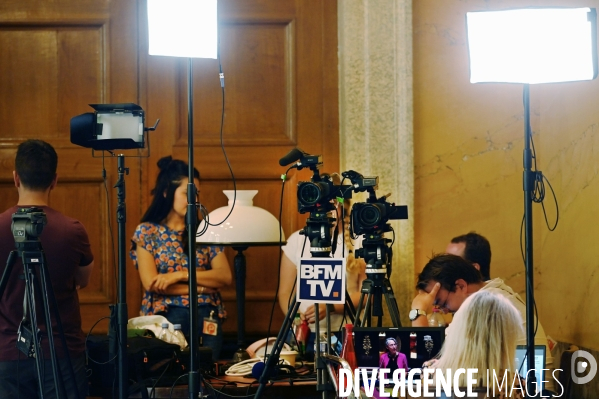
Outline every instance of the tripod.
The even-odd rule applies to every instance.
[[[383,238],[381,233],[369,234],[363,241],[362,248],[356,251],[356,257],[360,257],[364,258],[367,265],[365,271],[368,277],[362,284],[360,299],[356,311],[356,316],[354,324],[356,327],[371,326],[371,316],[377,317],[377,326],[381,328],[382,324],[383,309],[382,306],[382,297],[384,296],[391,319],[394,327],[401,327],[401,323],[398,306],[391,286],[388,277],[391,272],[390,259],[392,259],[392,249],[388,245],[392,240]],[[363,313],[361,317],[360,313],[363,308]]]
[[[24,300],[24,312],[23,319],[19,327],[17,341],[17,348],[35,361],[40,397],[44,399],[44,369],[43,354],[41,344],[41,333],[36,312],[36,298],[35,294],[36,288],[40,292],[39,299],[43,307],[46,330],[48,338],[55,395],[57,399],[67,397],[63,379],[59,372],[58,364],[55,349],[54,338],[49,303],[49,299],[52,299],[56,319],[74,389],[77,393],[77,386],[62,326],[50,280],[49,273],[46,266],[45,256],[40,242],[36,239],[15,240],[17,249],[10,252],[4,272],[0,281],[0,300],[6,288],[18,255],[21,259],[23,265],[25,285]],[[35,212],[36,208],[19,210],[19,215],[26,211],[35,211],[29,214],[35,217],[43,218],[40,224],[45,224],[45,214],[41,212]],[[26,237],[28,228],[20,231],[13,227],[13,232],[22,233]],[[15,225],[17,213],[13,217],[13,226]]]
[[[307,224],[301,233],[310,239],[310,252],[314,258],[328,258],[332,250],[331,243],[331,230],[335,219],[329,216],[329,212],[313,211],[307,220]],[[279,356],[285,342],[285,339],[291,327],[294,318],[300,307],[300,303],[294,297],[290,305],[271,352],[267,359],[263,372],[259,380],[259,385],[255,395],[255,399],[259,399],[268,380],[272,377],[275,365],[279,363]],[[327,370],[326,362],[321,355],[320,348],[320,328],[318,319],[315,324],[316,334],[315,363],[317,378],[316,391],[321,392],[325,399],[328,391],[335,391],[335,387],[331,382]],[[330,322],[330,313],[328,305],[326,309],[327,331],[327,350],[330,351],[331,345]],[[315,314],[319,315],[319,304],[315,302]],[[353,305],[350,300],[348,307],[353,311]]]

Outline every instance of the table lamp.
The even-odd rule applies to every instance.
[[[258,190],[228,190],[222,190],[228,198],[228,205],[210,212],[208,219],[209,225],[203,220],[199,223],[198,232],[206,231],[196,239],[196,244],[229,246],[238,251],[234,259],[234,267],[236,279],[236,292],[238,331],[238,344],[239,348],[234,355],[233,362],[237,362],[250,358],[245,348],[245,296],[246,260],[243,251],[252,246],[279,246],[285,243],[284,233],[276,217],[269,212],[253,205],[253,197],[257,194]],[[232,206],[233,210],[224,223],[213,225],[224,220],[231,210]]]

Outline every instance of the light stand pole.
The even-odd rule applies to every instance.
[[[188,283],[189,291],[190,317],[190,367],[188,381],[189,399],[197,399],[201,387],[200,380],[198,354],[199,339],[198,330],[198,306],[197,291],[196,268],[196,236],[197,214],[196,202],[197,198],[194,180],[194,166],[193,123],[193,62],[191,56],[188,60],[188,180],[186,225],[188,233],[188,251],[189,279]]]
[[[524,84],[523,92],[524,120],[523,180],[524,198],[525,238],[525,258],[526,280],[526,327],[527,349],[527,370],[535,370],[535,365],[534,361],[535,335],[534,292],[533,280],[534,278],[533,261],[533,234],[532,209],[533,195],[536,177],[536,172],[532,172],[532,153],[530,145],[532,138],[532,134],[530,120],[530,89],[529,84]],[[527,392],[535,392],[536,383],[536,377],[535,373],[529,373],[527,377],[527,385],[530,390]]]
[[[119,276],[118,283],[118,302],[116,308],[118,347],[118,365],[119,399],[125,399],[128,397],[127,359],[126,355],[128,314],[126,300],[126,253],[125,236],[126,223],[125,184],[124,175],[128,174],[129,170],[125,166],[124,155],[120,153],[117,157],[118,179],[116,184],[118,201],[117,210],[118,238],[118,272]]]
[[[246,270],[246,259],[243,251],[249,247],[247,246],[239,245],[232,248],[237,251],[237,253],[234,258],[234,266],[236,282],[237,308],[238,348],[234,355],[233,360],[234,363],[249,359],[250,357],[246,350],[245,337],[245,296]]]

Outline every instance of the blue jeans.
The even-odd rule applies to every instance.
[[[218,318],[218,310],[216,306],[205,304],[198,304],[198,329],[200,342],[200,346],[209,347],[212,349],[213,360],[219,360],[222,347],[223,336],[222,333],[222,320]],[[189,308],[185,307],[169,306],[167,312],[160,312],[156,314],[166,317],[171,324],[180,324],[183,333],[189,344],[190,340],[190,315]],[[217,335],[215,336],[202,333],[203,331],[204,318],[209,318],[211,311],[214,311],[214,319],[218,322]]]

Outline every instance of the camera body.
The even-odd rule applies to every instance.
[[[387,202],[384,196],[374,202],[360,203],[355,203],[352,207],[352,211],[351,215],[353,232],[358,235],[379,232],[384,232],[389,231],[388,220],[408,219],[408,208],[404,205],[398,206],[392,203]]]
[[[12,216],[11,230],[16,244],[32,241],[38,241],[40,236],[47,221],[46,215],[41,208],[32,207],[30,208],[22,208],[15,212]]]
[[[310,182],[299,182],[297,190],[298,210],[300,213],[304,213],[318,211],[325,211],[333,210],[334,206],[331,204],[331,200],[342,197],[345,198],[351,198],[351,186],[336,185],[331,176],[327,174],[319,175],[316,170]]]

